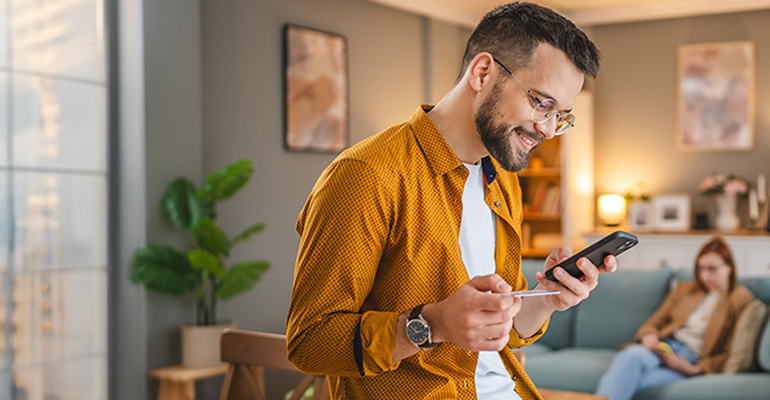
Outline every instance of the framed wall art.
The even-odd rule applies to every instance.
[[[749,150],[753,148],[754,136],[755,101],[755,47],[752,41],[682,45],[678,49],[678,80],[677,147],[683,151],[722,151]]]
[[[284,27],[284,104],[285,120],[284,147],[290,151],[331,152],[340,152],[348,146],[349,124],[347,43],[344,36],[289,24]]]
[[[652,201],[652,208],[653,226],[655,230],[662,231],[685,231],[690,229],[691,213],[691,200],[689,194],[667,194],[653,196]]]

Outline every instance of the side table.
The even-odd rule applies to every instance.
[[[149,371],[149,376],[160,380],[160,384],[158,396],[158,400],[195,400],[195,380],[226,374],[228,365],[222,365],[220,366],[205,368],[189,368],[181,366],[174,366]]]

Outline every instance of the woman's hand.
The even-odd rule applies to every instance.
[[[656,334],[652,333],[648,333],[643,336],[641,340],[641,344],[657,354],[661,353],[658,346],[659,340]]]
[[[702,374],[705,372],[701,366],[692,364],[685,358],[680,355],[670,356],[663,355],[661,358],[663,365],[672,370],[680,373],[688,377]]]

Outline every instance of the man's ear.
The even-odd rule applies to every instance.
[[[486,52],[482,52],[475,56],[468,68],[468,79],[469,85],[474,91],[479,92],[483,89],[483,87],[492,81],[494,59],[490,53]]]

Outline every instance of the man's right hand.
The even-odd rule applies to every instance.
[[[478,276],[462,286],[458,290],[445,300],[434,303],[426,304],[422,312],[431,327],[433,343],[450,342],[464,349],[471,351],[501,351],[509,341],[509,333],[512,328],[513,318],[521,309],[522,299],[510,296],[502,296],[497,293],[508,293],[513,289],[497,274]]]

